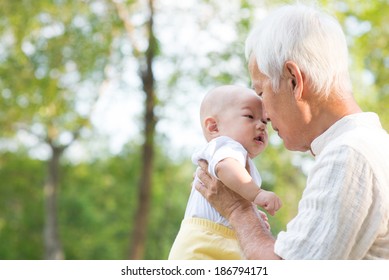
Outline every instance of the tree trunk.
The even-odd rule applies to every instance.
[[[145,243],[147,235],[147,230],[149,217],[152,183],[152,176],[154,156],[154,140],[156,123],[156,119],[154,110],[156,101],[154,86],[155,81],[152,67],[153,65],[153,61],[156,55],[156,44],[157,44],[153,29],[153,19],[154,13],[153,4],[153,0],[149,0],[150,17],[147,24],[149,45],[146,53],[146,60],[145,67],[140,72],[142,80],[144,92],[146,96],[144,122],[145,127],[144,134],[144,142],[142,150],[142,157],[143,161],[141,175],[138,188],[139,192],[138,199],[138,206],[135,214],[134,223],[134,227],[130,244],[129,259],[144,259]]]
[[[59,237],[58,231],[57,210],[57,196],[59,181],[59,161],[61,156],[63,152],[63,149],[54,147],[51,144],[52,155],[48,162],[48,167],[47,178],[44,187],[45,218],[44,231],[44,249],[45,259],[50,260],[59,260],[64,259],[64,255]]]

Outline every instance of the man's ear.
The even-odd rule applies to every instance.
[[[298,66],[295,62],[291,61],[287,61],[284,66],[284,76],[288,82],[288,86],[293,93],[297,101],[303,98],[303,86],[304,88],[303,79],[303,75]]]
[[[213,117],[206,117],[204,121],[204,126],[206,130],[210,135],[214,135],[214,134],[219,132],[217,122],[215,118]]]

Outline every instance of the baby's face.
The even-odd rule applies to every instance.
[[[261,98],[255,94],[255,92],[249,89],[240,89],[239,93],[232,97],[234,102],[227,102],[230,104],[220,114],[218,124],[220,135],[228,136],[242,144],[249,154],[250,158],[254,158],[264,150],[268,143],[267,125],[267,121],[265,113],[263,109]]]

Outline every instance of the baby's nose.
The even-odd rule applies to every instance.
[[[266,124],[262,121],[258,121],[257,125],[257,129],[264,130],[266,129]]]

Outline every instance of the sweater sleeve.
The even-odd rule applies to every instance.
[[[275,245],[275,252],[284,259],[357,259],[362,258],[372,243],[375,237],[376,228],[365,223],[371,209],[372,201],[372,190],[368,187],[374,179],[373,173],[367,161],[363,159],[362,155],[354,151],[352,147],[340,146],[320,157],[308,177],[307,185],[299,205],[297,216],[288,224],[285,232],[280,232]]]

